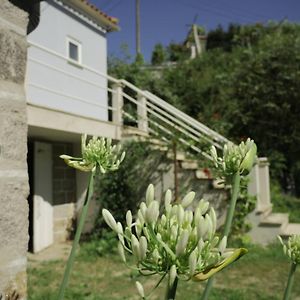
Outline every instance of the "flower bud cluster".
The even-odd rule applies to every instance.
[[[218,157],[216,149],[213,145],[211,148],[210,153],[214,164],[220,176],[224,178],[228,178],[232,176],[238,172],[242,175],[247,175],[251,170],[256,158],[257,149],[256,145],[253,140],[251,140],[248,138],[246,142],[241,142],[238,146],[230,142],[224,145],[223,152],[223,157]]]
[[[72,167],[86,172],[95,171],[98,166],[101,173],[105,173],[108,171],[118,170],[120,164],[123,160],[125,156],[125,152],[120,153],[120,146],[112,145],[111,143],[111,139],[99,138],[95,136],[86,143],[87,136],[83,134],[81,148],[82,152],[82,157],[78,158],[66,155],[62,155],[60,156],[68,165]]]
[[[138,270],[143,274],[156,273],[163,275],[168,273],[171,281],[177,278],[190,279],[196,274],[203,272],[219,264],[226,259],[231,252],[226,251],[227,238],[220,239],[215,235],[216,231],[217,219],[214,209],[209,207],[209,202],[202,200],[199,201],[194,210],[192,209],[195,196],[195,192],[190,192],[184,197],[180,203],[172,203],[172,195],[170,189],[166,192],[163,204],[154,198],[154,188],[152,184],[147,189],[145,201],[141,202],[135,219],[134,221],[130,210],[126,214],[126,225],[123,230],[121,223],[117,222],[108,210],[104,209],[102,211],[104,219],[110,228],[115,231],[119,238],[118,250],[123,261],[126,262],[125,252],[131,253],[134,256]]]
[[[278,236],[278,238],[283,247],[283,250],[284,254],[288,256],[291,261],[295,264],[300,264],[300,235],[292,235],[288,240],[286,244],[285,244],[280,236]]]

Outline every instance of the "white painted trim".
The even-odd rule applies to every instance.
[[[67,5],[61,1],[57,0],[53,0],[56,4],[62,7],[85,22],[94,28],[100,31],[101,32],[106,34],[107,32],[107,30],[82,14],[76,10],[72,8],[73,7]]]
[[[107,105],[108,106],[106,106],[91,102],[83,98],[68,94],[60,92],[35,83],[28,83],[28,85],[54,94],[75,100],[79,102],[85,103],[97,107],[110,110],[116,110],[112,107]],[[34,102],[30,101],[30,99],[27,99],[27,102],[35,104]]]
[[[79,80],[93,86],[97,87],[101,89],[106,90],[111,92],[112,90],[107,87],[104,87],[95,82],[91,81],[79,76],[74,75],[73,73],[67,72],[62,69],[55,67],[55,66],[41,61],[30,57],[28,57],[28,60],[44,66],[48,68],[52,69],[68,76]]]
[[[108,121],[103,121],[98,119],[87,117],[52,109],[48,109],[44,107],[27,104],[27,116],[29,128],[29,135],[32,131],[30,128],[37,128],[42,131],[44,130],[43,136],[49,132],[53,131],[53,137],[57,140],[58,131],[69,134],[72,133],[80,135],[84,133],[91,135],[101,136],[108,137],[119,140],[121,138],[120,133],[120,126],[112,122]]]
[[[90,117],[78,114],[71,112],[69,112],[58,109],[45,105],[38,104],[32,103],[27,102],[27,108],[30,107],[34,107],[38,109],[43,109],[48,111],[48,110],[50,111],[64,114],[76,117],[79,117],[84,119],[107,123],[109,124],[116,125],[114,122],[110,121],[105,121],[97,119],[98,118]],[[115,110],[114,108],[113,110]]]

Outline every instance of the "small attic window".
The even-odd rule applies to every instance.
[[[69,61],[74,62],[78,64],[81,64],[82,60],[81,55],[81,44],[77,41],[68,37],[67,40],[67,56],[69,60]]]

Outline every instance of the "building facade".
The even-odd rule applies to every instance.
[[[49,0],[40,2],[40,21],[36,29],[28,35],[27,40],[29,45],[28,52],[26,80],[27,113],[28,119],[28,164],[30,185],[29,208],[29,232],[30,236],[29,249],[35,253],[56,242],[62,242],[70,238],[79,211],[84,198],[87,176],[67,167],[59,157],[60,154],[80,155],[80,138],[83,133],[100,136],[109,137],[113,139],[117,138],[117,126],[109,120],[110,108],[107,93],[107,44],[106,35],[111,31],[118,30],[117,20],[108,16],[101,11],[84,0]],[[95,211],[91,208],[91,215]]]

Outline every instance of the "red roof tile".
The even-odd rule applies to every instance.
[[[116,25],[118,25],[119,20],[116,18],[108,15],[99,9],[99,8],[92,4],[87,0],[79,0],[91,8],[95,11],[100,15],[105,18],[110,22]]]

